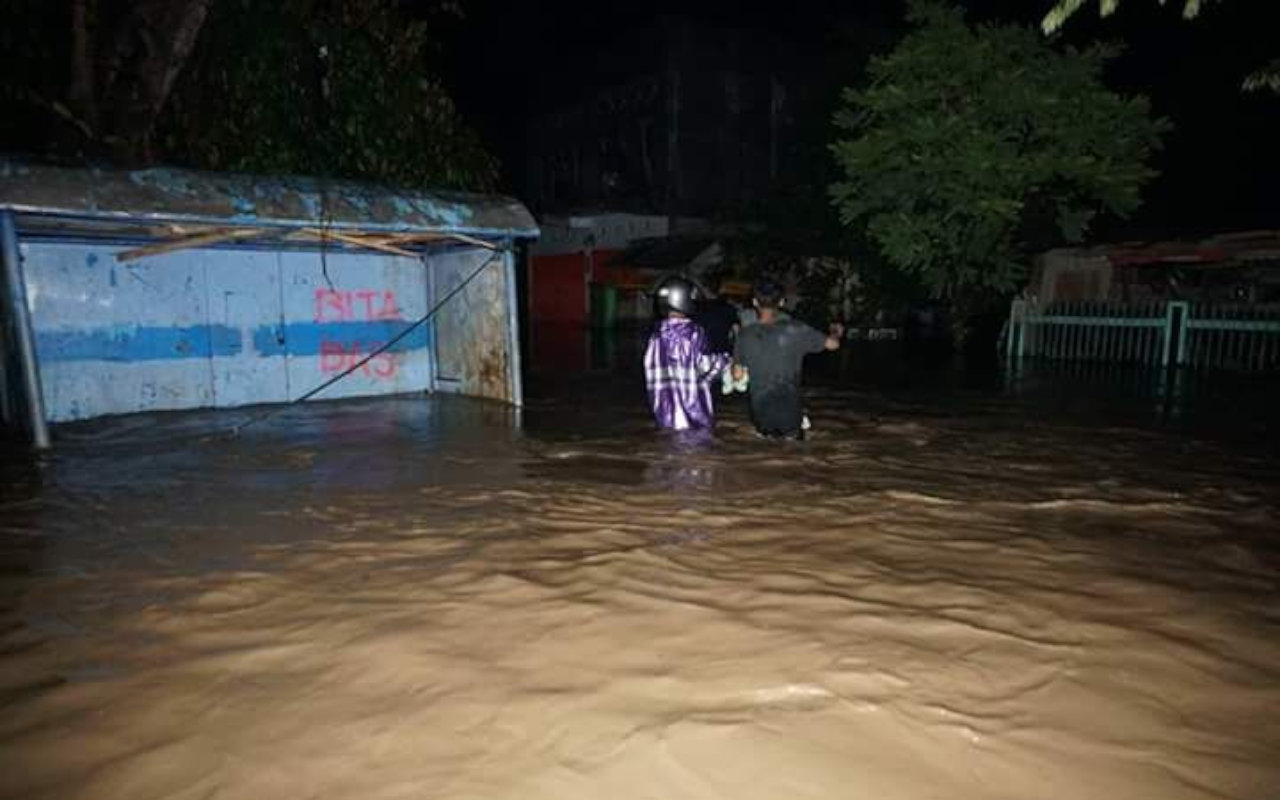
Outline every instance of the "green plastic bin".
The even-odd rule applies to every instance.
[[[610,328],[615,325],[617,317],[618,291],[616,286],[606,284],[592,283],[590,297],[592,322],[595,327]]]

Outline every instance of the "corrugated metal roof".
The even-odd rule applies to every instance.
[[[539,235],[535,219],[519,201],[507,197],[447,192],[406,192],[363,183],[292,176],[259,176],[215,173],[169,168],[126,170],[50,166],[0,159],[0,207],[18,212],[84,219],[177,224],[209,224],[243,227],[294,227],[322,225],[329,229],[370,232],[462,234],[487,238],[531,238]]]

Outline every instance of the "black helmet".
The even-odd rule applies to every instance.
[[[657,316],[665,316],[673,311],[692,316],[696,309],[695,305],[700,293],[694,283],[682,277],[672,276],[661,281],[654,290],[655,312]]]

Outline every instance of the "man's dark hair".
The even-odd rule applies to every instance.
[[[755,285],[753,292],[753,300],[761,309],[778,310],[782,305],[784,293],[781,286],[772,282],[762,282]]]

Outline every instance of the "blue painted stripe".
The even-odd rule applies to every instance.
[[[185,327],[118,326],[80,331],[48,330],[37,332],[37,352],[41,361],[50,362],[90,360],[124,362],[188,359],[238,355],[243,350],[240,330],[220,325]]]
[[[49,330],[37,332],[38,355],[42,362],[86,361],[133,362],[238,356],[243,352],[242,333],[239,329],[221,325],[182,327],[119,326],[81,331]],[[411,323],[401,320],[295,323],[284,326],[266,325],[255,328],[252,334],[252,346],[259,357],[281,356],[286,353],[296,356],[317,356],[334,352],[367,353],[402,333]],[[401,353],[428,348],[431,343],[430,326],[421,326],[390,348],[388,352]]]
[[[381,320],[376,321],[324,322],[291,323],[284,326],[271,325],[258,327],[253,334],[253,347],[261,357],[287,354],[295,356],[316,356],[328,353],[327,347],[341,346],[352,352],[367,353],[402,333],[412,323],[402,320]],[[422,325],[393,346],[386,352],[400,353],[427,348],[431,342],[429,326]]]

